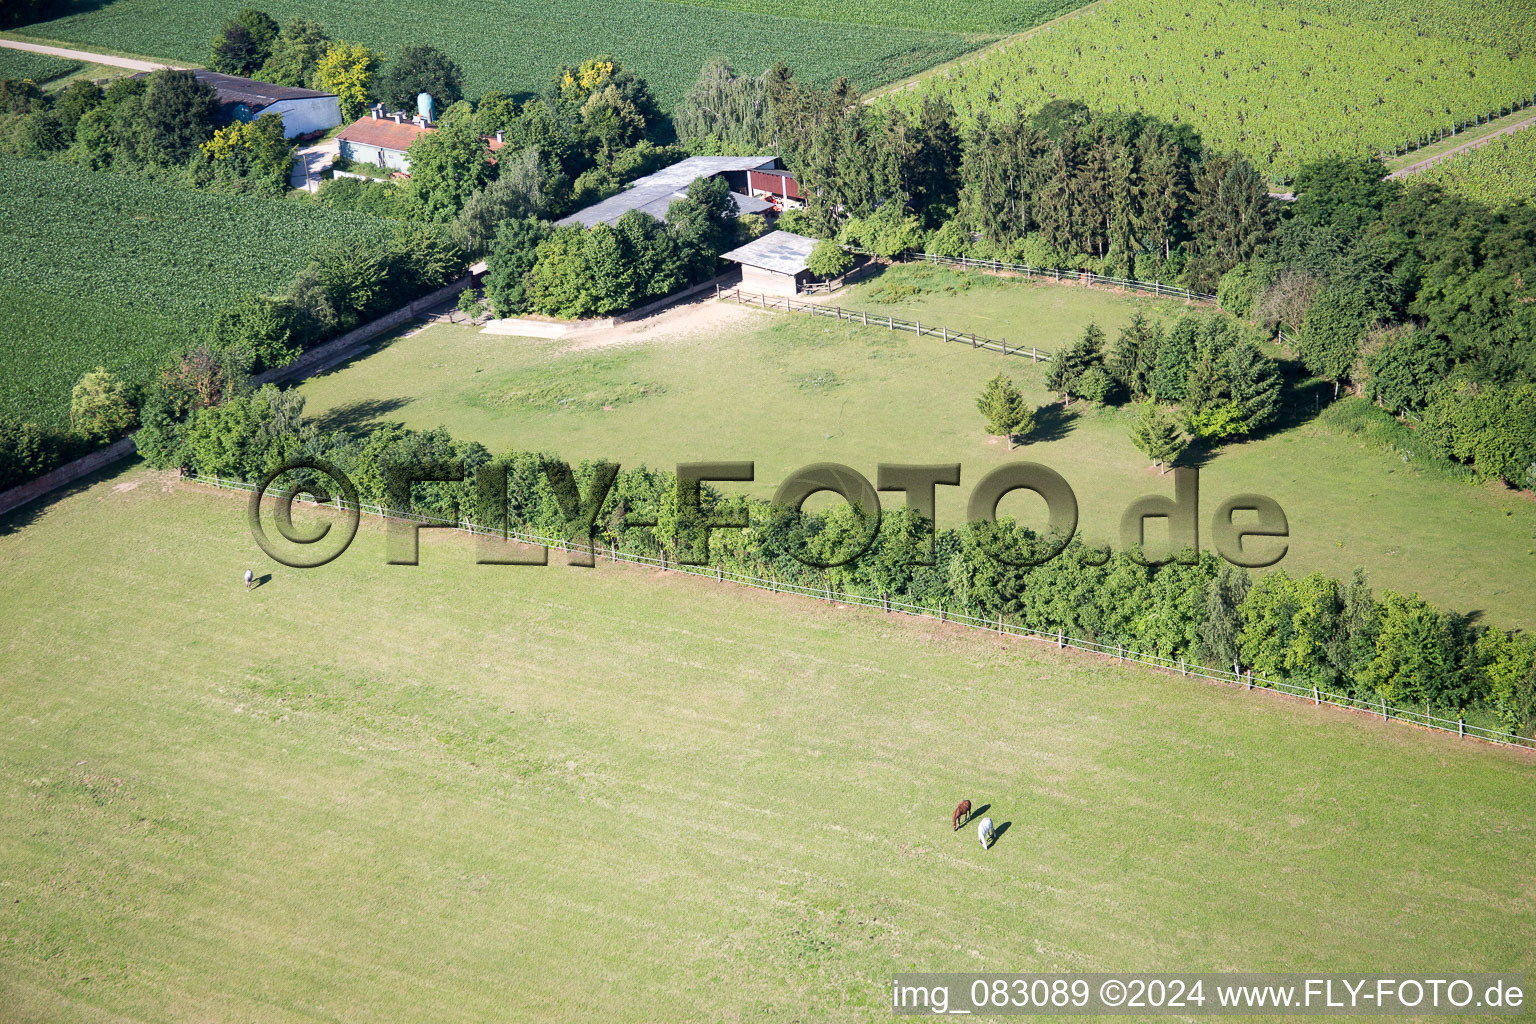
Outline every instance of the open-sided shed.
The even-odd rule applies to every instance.
[[[817,243],[815,239],[784,231],[774,231],[721,256],[742,266],[742,290],[767,294],[791,296],[798,293],[811,276],[808,267],[810,256]]]

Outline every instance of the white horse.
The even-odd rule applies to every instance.
[[[978,829],[978,838],[984,850],[988,849],[995,836],[995,831],[992,819],[989,817],[985,817],[979,822]]]

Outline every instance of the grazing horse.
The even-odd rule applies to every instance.
[[[961,825],[968,821],[971,811],[971,802],[967,799],[963,799],[952,814],[952,830],[957,831]]]
[[[978,838],[984,850],[988,849],[995,837],[995,832],[993,822],[989,816],[981,820],[978,827]]]

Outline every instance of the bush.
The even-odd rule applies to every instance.
[[[1222,276],[1217,292],[1217,302],[1223,308],[1239,316],[1251,317],[1261,282],[1246,262],[1234,267]]]
[[[853,266],[853,256],[833,240],[822,240],[817,243],[808,259],[808,268],[812,274],[824,280],[828,280],[839,277],[848,272]]]
[[[58,465],[60,453],[56,437],[34,423],[18,421],[9,417],[0,417],[0,489],[10,488],[48,472]]]
[[[972,243],[970,232],[963,227],[958,219],[952,219],[928,236],[924,247],[926,252],[934,255],[952,258],[959,258],[967,255]]]
[[[71,405],[71,426],[83,438],[100,441],[110,440],[131,428],[136,421],[136,411],[126,386],[102,366],[83,377],[73,390]]]

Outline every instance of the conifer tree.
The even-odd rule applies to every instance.
[[[986,431],[993,436],[1004,436],[1008,438],[1011,451],[1016,437],[1027,435],[1033,427],[1036,412],[1025,404],[1022,394],[1006,375],[1000,374],[989,380],[977,402],[977,407],[986,419]]]

